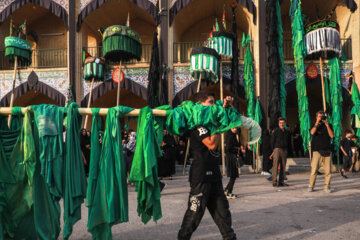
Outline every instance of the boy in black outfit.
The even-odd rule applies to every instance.
[[[352,135],[353,135],[351,130],[346,130],[345,133],[345,138],[342,139],[340,143],[340,148],[343,154],[343,167],[340,172],[343,177],[346,178],[347,178],[346,173],[349,169],[349,168],[352,164],[352,158],[353,154],[352,151],[352,147],[355,147],[355,145],[353,141],[351,139]]]
[[[178,234],[178,239],[190,239],[192,234],[198,226],[207,208],[218,227],[222,235],[223,239],[232,240],[237,238],[232,227],[230,210],[228,201],[225,195],[222,183],[220,170],[218,165],[220,158],[220,153],[216,151],[218,142],[218,135],[210,135],[210,131],[204,127],[200,126],[190,131],[190,150],[193,155],[193,161],[190,170],[189,179],[191,188],[189,196],[188,207],[185,213],[181,227]],[[194,101],[206,106],[211,106],[215,104],[214,94],[210,92],[199,92],[194,97]],[[233,101],[233,97],[225,97],[223,107],[231,106]]]

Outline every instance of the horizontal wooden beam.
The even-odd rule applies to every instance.
[[[91,115],[93,114],[91,110],[91,108],[78,108],[80,114],[83,115]],[[153,109],[153,115],[156,116],[165,117],[166,115],[166,110],[163,110]],[[11,115],[12,113],[12,112],[10,107],[1,107],[0,110],[0,114],[7,115]],[[134,110],[124,115],[127,116],[139,116],[140,110],[141,109],[134,109]],[[108,112],[109,109],[107,108],[100,108],[99,115],[102,116],[106,116]],[[21,110],[23,114],[24,114],[27,108],[25,107],[24,106]]]

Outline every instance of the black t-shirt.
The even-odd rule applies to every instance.
[[[289,131],[285,129],[283,130],[279,129],[281,128],[276,128],[272,136],[272,147],[273,149],[277,148],[281,148],[286,149],[288,148],[288,144],[290,135]]]
[[[312,149],[313,151],[317,151],[321,153],[331,153],[331,139],[328,133],[327,128],[325,124],[322,124],[318,126],[316,131],[312,139]],[[331,124],[330,127],[332,130]]]
[[[210,150],[202,143],[202,140],[210,136],[210,131],[205,128],[200,126],[190,131],[190,149],[192,153],[193,157],[193,161],[191,165],[189,177],[189,181],[192,186],[202,182],[212,182],[217,181],[221,179],[221,175],[220,170],[218,165],[220,161],[221,156],[219,152]]]
[[[346,153],[350,156],[352,156],[352,152],[351,148],[354,147],[355,147],[355,146],[354,142],[350,139],[345,138],[341,140],[340,144],[343,148]]]

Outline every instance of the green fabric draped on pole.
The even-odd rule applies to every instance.
[[[245,57],[244,62],[244,75],[245,95],[247,103],[247,116],[253,119],[254,119],[255,104],[254,85],[253,61],[253,60],[250,49],[250,37],[249,35],[245,36],[245,34],[243,34],[242,45],[242,47],[246,47]]]
[[[298,108],[300,124],[300,133],[302,137],[303,141],[303,146],[305,153],[308,149],[308,144],[311,140],[310,131],[310,122],[306,84],[305,74],[304,57],[306,54],[306,50],[304,42],[304,28],[302,19],[301,6],[301,0],[291,0],[290,13],[291,19],[291,23],[293,38],[292,37],[293,42],[294,56],[296,71],[296,87],[298,95]]]
[[[352,87],[352,91],[351,98],[354,105],[351,110],[351,115],[356,115],[360,120],[360,97],[359,90],[356,83],[354,82],[353,81]]]
[[[50,194],[49,187],[45,180],[44,176],[40,173],[41,169],[39,142],[39,130],[35,125],[32,127],[31,109],[27,109],[21,125],[18,129],[1,132],[0,149],[0,187],[0,225],[4,222],[4,226],[0,227],[0,239],[4,239],[4,234],[15,239],[45,239],[53,240],[58,239],[60,231],[60,207],[57,201],[52,194]],[[19,115],[21,114],[20,107],[13,112]],[[10,150],[9,156],[4,152]]]
[[[67,108],[66,127],[66,157],[64,161],[64,192],[63,196],[64,210],[64,223],[63,238],[68,239],[72,232],[72,227],[81,217],[81,204],[83,203],[86,196],[86,178],[82,159],[79,136],[82,118],[78,111],[78,104],[72,101]]]
[[[329,76],[330,82],[331,103],[332,107],[332,112],[331,117],[334,133],[334,137],[333,142],[334,146],[337,156],[337,163],[339,169],[339,151],[340,143],[342,132],[342,122],[341,124],[342,117],[342,104],[343,100],[342,95],[342,90],[340,72],[340,64],[338,58],[333,58],[329,60],[330,70]]]
[[[5,131],[1,131],[0,137],[1,141],[0,148],[0,161],[1,165],[0,172],[0,213],[1,217],[0,221],[3,226],[3,231],[0,235],[3,239],[7,239],[6,235],[11,238],[20,239],[25,239],[30,237],[36,237],[33,230],[35,225],[31,222],[33,199],[32,200],[33,188],[33,183],[32,178],[35,170],[36,158],[35,148],[31,133],[31,118],[27,111],[24,121],[24,127]]]
[[[263,118],[261,111],[260,103],[259,98],[259,96],[256,102],[255,111],[255,115],[254,119],[260,126]],[[257,150],[257,144],[256,144],[254,145],[253,146],[255,153]],[[261,142],[261,137],[259,140],[259,145]]]
[[[277,26],[278,34],[278,43],[280,62],[281,62],[280,69],[280,112],[282,117],[286,118],[286,90],[285,86],[284,69],[284,62],[283,41],[283,31],[281,13],[280,1],[276,1],[276,6],[277,22],[278,28]]]
[[[204,106],[198,103],[194,103],[191,101],[185,101],[176,108],[172,109],[168,106],[167,107],[166,117],[167,117],[165,124],[168,131],[172,134],[178,135],[182,135],[188,131],[193,129],[198,126],[203,126],[210,130],[211,135],[218,133],[224,133],[232,128],[238,127],[242,126],[242,122],[240,118],[241,114],[235,109],[230,107],[228,108],[223,108],[223,102],[219,99],[214,106]]]
[[[38,130],[39,138],[38,142],[40,155],[39,156],[41,164],[41,174],[45,177],[46,181],[50,188],[50,192],[57,198],[61,198],[63,189],[62,180],[63,152],[64,154],[63,145],[63,130],[64,108],[53,105],[42,104],[30,107],[34,110],[34,118]]]
[[[109,109],[106,121],[106,127],[103,141],[101,154],[98,166],[90,166],[92,171],[90,173],[89,178],[93,181],[92,185],[95,185],[95,192],[91,195],[93,196],[89,204],[88,231],[92,233],[92,238],[95,239],[108,240],[112,239],[111,227],[116,224],[128,221],[128,200],[127,177],[122,145],[121,132],[121,128],[119,118],[123,117],[125,114],[133,110],[132,108],[120,106]],[[98,168],[98,172],[93,171],[93,167]]]
[[[90,162],[88,182],[86,200],[86,206],[91,207],[94,196],[96,188],[96,183],[98,178],[99,164],[101,153],[101,146],[99,140],[99,131],[101,127],[101,118],[99,115],[100,108],[92,108],[93,117],[92,120],[91,143],[90,158]],[[90,208],[89,208],[88,215],[90,215],[91,208]]]
[[[137,195],[138,204],[137,209],[138,214],[141,218],[142,222],[146,224],[152,217],[155,222],[162,217],[160,198],[161,197],[159,183],[158,179],[157,158],[161,157],[161,152],[159,144],[157,142],[153,120],[152,111],[148,106],[140,110],[138,121],[136,147],[131,172],[130,171],[129,181],[135,183],[135,188]]]

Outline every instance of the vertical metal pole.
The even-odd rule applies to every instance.
[[[225,146],[224,148],[225,142],[225,137],[223,132],[221,135],[221,150],[222,168],[222,172],[224,176],[225,174]],[[224,99],[223,92],[223,82],[222,65],[222,60],[220,60],[220,100],[222,100]]]
[[[323,107],[325,113],[326,111],[326,104],[325,89],[324,83],[323,70],[322,57],[320,57],[320,67],[321,79],[322,91]]]
[[[185,156],[183,168],[183,175],[185,175],[186,164],[187,162],[189,152],[190,144],[190,137],[187,142],[187,146]],[[200,72],[199,81],[198,79],[197,94],[200,90],[201,84],[201,79],[202,77]]]
[[[122,62],[120,60],[120,63],[119,68],[120,66],[119,73],[118,85],[117,92],[117,105],[116,103],[117,107],[120,103],[120,87],[121,73],[121,66]]]
[[[17,60],[17,56],[15,56],[14,61],[14,67],[13,84],[11,96],[10,103],[10,108],[14,107],[13,106],[14,98],[14,91],[16,83],[16,75],[18,62]],[[11,113],[8,118],[8,126],[10,129],[11,119]]]
[[[89,96],[87,108],[90,108],[90,106],[92,95],[93,87],[95,78],[93,77],[92,79]],[[85,130],[87,128],[88,118],[89,115],[86,115],[85,120],[84,126]]]

